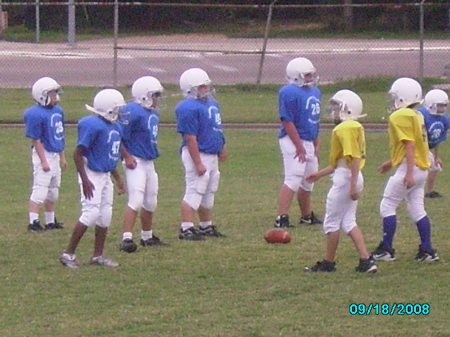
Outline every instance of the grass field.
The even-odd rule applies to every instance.
[[[81,242],[78,253],[83,269],[67,271],[58,261],[59,254],[67,245],[72,228],[79,215],[79,194],[74,166],[71,156],[75,141],[75,128],[67,128],[67,155],[70,167],[64,174],[57,211],[58,219],[66,224],[64,230],[35,234],[26,232],[27,210],[31,173],[29,141],[24,138],[22,128],[2,128],[0,142],[0,165],[2,172],[0,183],[0,212],[2,219],[0,230],[0,275],[1,283],[0,336],[157,336],[166,337],[183,336],[263,337],[286,336],[449,336],[448,318],[450,290],[448,286],[450,245],[448,226],[448,206],[450,194],[450,170],[445,169],[438,178],[437,190],[445,194],[443,199],[426,200],[426,206],[433,224],[433,240],[442,260],[436,263],[419,263],[413,260],[418,246],[417,230],[406,215],[404,205],[399,210],[399,224],[395,242],[397,261],[390,263],[379,263],[379,274],[371,276],[354,272],[358,257],[348,237],[342,237],[338,254],[338,271],[332,274],[309,274],[302,271],[304,267],[322,259],[324,254],[324,237],[320,228],[305,226],[290,230],[294,240],[286,245],[269,245],[263,239],[264,233],[271,228],[276,211],[276,201],[282,178],[282,167],[275,130],[225,130],[230,154],[228,161],[221,166],[222,180],[216,199],[215,215],[216,225],[229,237],[221,239],[209,239],[205,242],[187,242],[178,240],[179,206],[184,187],[182,166],[177,153],[179,139],[173,127],[162,127],[160,131],[160,148],[162,155],[155,164],[160,176],[159,206],[155,218],[155,233],[171,245],[158,249],[140,249],[134,254],[119,253],[118,248],[121,237],[121,220],[126,201],[126,196],[116,196],[112,226],[106,243],[106,254],[118,260],[122,266],[115,270],[87,265],[93,246],[93,231],[89,230]],[[370,251],[380,242],[381,232],[378,206],[387,177],[376,173],[378,165],[388,157],[387,133],[367,132],[368,161],[364,170],[365,188],[358,210],[358,219]],[[429,315],[351,315],[348,307],[353,303],[375,304],[390,303],[428,303],[431,309]],[[331,182],[325,177],[317,183],[313,194],[314,210],[322,217],[324,213],[324,201]],[[324,131],[321,135],[321,166],[326,165],[330,132]],[[444,142],[441,151],[444,164],[450,162],[449,146]],[[290,213],[293,220],[299,217],[298,208],[294,203]],[[79,105],[90,102],[79,99]],[[138,225],[134,235],[140,235]]]

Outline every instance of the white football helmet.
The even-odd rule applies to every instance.
[[[204,99],[208,97],[213,95],[214,92],[211,86],[211,81],[207,73],[203,70],[199,68],[191,68],[182,73],[179,82],[181,91],[185,97],[189,97],[199,99]],[[199,89],[200,86],[206,86],[207,88],[206,92],[200,92]]]
[[[423,104],[425,108],[427,108],[430,113],[430,114],[437,115],[442,114],[446,112],[448,103],[449,103],[449,99],[447,93],[444,91],[440,89],[433,89],[428,92],[425,96]]]
[[[355,120],[367,116],[362,114],[363,108],[363,103],[360,97],[354,92],[350,90],[344,89],[336,92],[330,100],[328,110],[336,120],[338,119],[341,121],[351,120]]]
[[[61,100],[59,95],[62,91],[61,87],[53,78],[47,77],[42,77],[35,82],[32,87],[32,95],[34,99],[39,105],[43,106],[47,106],[51,103],[52,99],[48,94],[51,91],[56,91],[56,96],[53,97],[53,102],[57,103]]]
[[[164,89],[159,80],[152,76],[145,76],[136,80],[133,84],[131,90],[132,95],[136,103],[147,109],[156,108],[158,102],[157,98],[161,97],[161,95]]]
[[[289,62],[286,68],[286,76],[289,82],[302,86],[317,85],[319,78],[316,74],[316,70],[312,63],[309,59],[303,57],[299,57],[294,59]],[[310,79],[305,78],[306,75],[311,75]]]
[[[420,84],[415,80],[411,78],[403,77],[398,79],[392,84],[391,88],[388,93],[389,99],[388,97],[389,109],[391,112],[401,108],[405,108],[422,102],[422,89]]]
[[[93,106],[85,105],[86,109],[95,113],[101,116],[107,120],[111,122],[115,122],[119,116],[121,106],[122,107],[126,104],[123,95],[118,91],[114,89],[104,89],[97,93],[94,99]]]

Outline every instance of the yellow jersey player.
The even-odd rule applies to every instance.
[[[361,171],[365,164],[365,135],[363,126],[356,119],[363,117],[362,113],[363,105],[359,96],[352,91],[344,89],[337,92],[330,100],[329,110],[332,114],[337,125],[332,132],[330,156],[330,164],[325,168],[306,177],[307,181],[312,183],[326,175],[333,174],[333,184],[327,195],[326,212],[323,229],[327,237],[325,259],[316,263],[314,266],[304,268],[309,272],[332,272],[336,270],[336,254],[341,229],[350,236],[358,252],[360,259],[356,271],[360,272],[371,273],[377,272],[377,266],[367,250],[362,233],[356,222],[356,213],[359,196],[363,189],[363,176]]]
[[[376,260],[391,261],[395,260],[395,249],[393,249],[393,241],[397,225],[396,209],[402,200],[406,200],[408,213],[412,220],[416,223],[420,238],[419,250],[415,258],[418,261],[435,261],[440,260],[431,243],[431,224],[424,207],[424,188],[430,165],[428,156],[429,150],[426,130],[422,114],[414,109],[422,100],[422,88],[418,82],[410,78],[403,77],[398,79],[393,83],[389,92],[392,113],[389,118],[389,134],[391,153],[390,159],[380,166],[379,172],[383,174],[387,172],[392,168],[396,168],[394,175],[390,177],[385,188],[379,210],[383,220],[383,239],[377,248],[372,254]]]

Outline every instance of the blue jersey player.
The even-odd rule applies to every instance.
[[[186,98],[176,106],[175,110],[177,125],[177,132],[182,136],[181,149],[181,156],[185,171],[185,194],[181,206],[182,221],[179,232],[179,239],[192,240],[203,240],[207,237],[219,237],[223,236],[212,223],[212,211],[215,193],[218,189],[220,177],[219,166],[218,162],[226,160],[227,154],[222,128],[220,111],[218,102],[212,96],[211,80],[204,70],[197,68],[192,68],[185,71],[180,78],[180,87]],[[194,226],[194,220],[195,212],[198,212],[200,222],[198,231]]]
[[[279,90],[279,117],[281,121],[281,127],[278,135],[280,148],[282,153],[284,166],[284,181],[278,199],[278,215],[274,227],[295,227],[290,224],[288,212],[295,194],[297,197],[301,212],[300,224],[322,224],[311,209],[310,196],[314,183],[306,182],[305,177],[318,170],[318,161],[320,108],[321,92],[316,86],[317,82],[316,70],[310,60],[300,57],[290,61],[287,66],[286,73],[289,83]]]
[[[423,115],[427,132],[429,149],[430,149],[429,158],[431,164],[425,187],[425,197],[430,198],[435,198],[442,197],[442,195],[434,190],[434,186],[437,175],[438,172],[442,170],[442,162],[439,156],[439,144],[447,139],[447,134],[450,122],[450,118],[447,113],[448,95],[443,90],[437,89],[432,89],[425,96],[423,107],[417,110]]]
[[[75,252],[81,239],[89,227],[95,226],[95,236],[93,256],[89,262],[93,265],[97,265],[113,267],[119,267],[118,263],[112,259],[104,256],[103,252],[106,235],[112,219],[113,185],[110,175],[114,176],[119,188],[119,194],[124,193],[124,184],[116,169],[117,162],[120,158],[120,152],[122,133],[121,124],[117,123],[120,108],[126,104],[121,93],[114,89],[104,89],[95,95],[93,107],[86,104],[86,108],[96,114],[82,118],[78,123],[78,138],[73,157],[78,172],[82,206],[81,215],[75,226],[66,250],[60,255],[60,263],[69,268],[79,268],[80,264],[76,258]]]
[[[127,114],[127,121],[124,125],[121,151],[123,158],[123,165],[127,183],[128,201],[124,216],[122,240],[119,250],[131,253],[137,250],[137,246],[133,240],[132,231],[139,211],[142,228],[140,245],[145,246],[155,246],[166,245],[157,236],[153,235],[153,214],[157,207],[158,185],[158,175],[154,166],[154,160],[159,157],[158,144],[159,113],[157,108],[163,89],[159,80],[151,76],[142,76],[132,84],[131,92],[134,100],[126,105],[123,109]]]
[[[27,109],[24,113],[23,117],[25,125],[25,133],[26,137],[31,139],[32,149],[33,179],[33,185],[31,194],[29,200],[29,220],[28,231],[40,231],[44,229],[40,224],[39,217],[39,205],[44,204],[45,212],[45,230],[61,229],[62,225],[55,220],[54,205],[58,198],[61,181],[61,170],[67,169],[67,164],[64,153],[65,147],[64,112],[58,105],[60,98],[61,86],[53,79],[49,77],[43,77],[36,81],[32,87],[32,95],[37,104]]]

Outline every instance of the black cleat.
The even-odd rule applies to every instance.
[[[387,247],[383,245],[382,241],[377,248],[371,254],[374,260],[383,261],[394,261],[395,259],[395,249]]]
[[[198,241],[205,240],[205,236],[201,234],[198,230],[193,227],[190,227],[185,230],[181,229],[179,231],[179,239],[182,240],[187,240]]]
[[[291,225],[289,219],[289,215],[287,214],[281,214],[283,215],[279,215],[275,221],[274,226],[276,228],[295,228],[295,226]]]
[[[360,259],[359,265],[354,269],[358,272],[363,272],[372,274],[377,272],[377,267],[374,260],[372,256],[371,256],[367,259]]]
[[[304,270],[306,272],[335,272],[336,270],[336,263],[334,262],[330,262],[324,259],[325,260],[319,261],[313,266],[309,267],[305,267]]]
[[[168,245],[168,244],[162,241],[157,237],[154,235],[150,238],[146,240],[141,239],[140,243],[142,247],[143,246],[164,246]]]
[[[40,224],[39,220],[34,220],[33,223],[28,225],[27,229],[31,232],[36,232],[43,231],[44,229]]]
[[[133,241],[132,239],[125,239],[121,242],[120,247],[120,251],[123,251],[128,253],[132,253],[136,251],[137,250],[137,246]]]
[[[210,225],[205,228],[200,227],[199,229],[199,233],[204,236],[209,237],[225,237],[227,236],[223,234],[218,231],[216,226],[214,226]]]
[[[433,191],[429,193],[427,193],[425,194],[425,198],[439,198],[443,197],[442,194],[438,193],[440,192]]]
[[[319,219],[315,216],[314,212],[310,212],[312,213],[307,217],[302,217],[299,222],[300,225],[306,224],[311,225],[322,225],[323,223],[323,221]]]
[[[426,250],[419,247],[419,251],[414,259],[420,262],[428,262],[439,261],[439,257],[437,254],[436,250],[432,249],[430,250]]]

